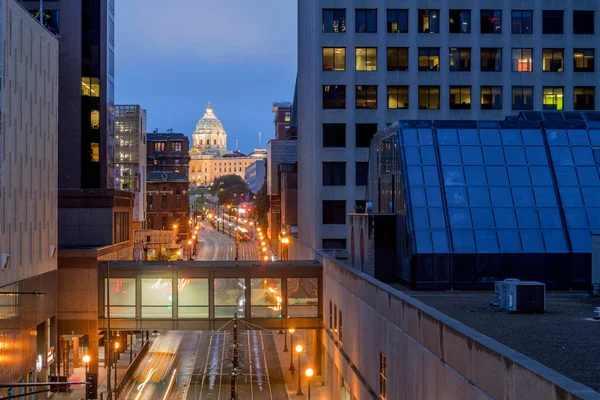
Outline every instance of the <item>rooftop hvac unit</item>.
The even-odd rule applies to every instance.
[[[509,312],[534,313],[543,313],[545,310],[545,302],[546,298],[545,293],[545,284],[540,282],[526,281],[514,281],[506,282],[504,283],[503,304],[499,305],[503,309]]]
[[[498,305],[500,309],[508,310],[507,301],[507,285],[516,283],[520,282],[520,279],[509,278],[502,281],[495,281],[494,291],[498,294]]]

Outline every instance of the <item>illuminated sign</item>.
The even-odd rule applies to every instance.
[[[38,354],[36,361],[36,371],[39,372],[42,370],[43,362],[43,358],[42,354]]]
[[[54,361],[54,347],[50,347],[48,350],[47,355],[47,365],[50,366]]]

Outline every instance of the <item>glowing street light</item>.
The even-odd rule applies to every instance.
[[[85,371],[87,375],[88,369],[88,365],[91,359],[91,357],[87,354],[83,356],[83,361],[85,364]]]
[[[268,261],[269,260],[268,256],[265,255],[263,259],[264,261]]]
[[[308,386],[308,394],[307,399],[310,400],[311,398],[311,392],[310,385],[311,379],[314,373],[313,369],[309,368],[307,368],[305,372],[306,378],[307,376]]]
[[[296,394],[299,395],[303,395],[303,393],[301,387],[301,372],[300,374],[301,368],[300,361],[301,353],[303,350],[303,346],[300,344],[298,344],[295,348],[296,351],[298,355],[298,368],[299,372],[298,377],[298,389]]]

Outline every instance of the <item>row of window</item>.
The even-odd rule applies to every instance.
[[[346,186],[346,162],[322,162],[323,170],[323,186]],[[355,182],[356,186],[367,186],[368,176],[368,162],[355,162]]]
[[[434,34],[441,32],[442,17],[440,9],[417,9],[417,32]],[[450,9],[447,17],[448,25],[447,32],[455,34],[470,34],[472,25],[471,10],[459,9]],[[346,9],[322,9],[322,33],[344,33],[346,29]],[[480,34],[501,34],[503,30],[503,10],[480,10]],[[378,9],[355,9],[355,33],[377,33]],[[564,10],[542,10],[542,34],[564,34],[564,24],[565,14]],[[594,20],[595,12],[591,10],[574,10],[572,15],[573,27],[573,35],[594,35]],[[387,33],[409,33],[409,9],[387,9]],[[511,10],[511,34],[533,34],[533,10]]]
[[[322,71],[346,71],[346,47],[323,47],[322,52]],[[355,52],[355,71],[378,71],[377,47],[356,47]],[[387,71],[409,71],[409,47],[387,47]],[[502,48],[480,48],[480,72],[502,72]],[[419,47],[418,52],[418,71],[440,71],[440,47]],[[533,48],[511,48],[511,71],[516,72],[533,72]],[[542,53],[542,72],[564,72],[564,48],[543,48]],[[472,48],[449,48],[449,71],[471,71]],[[573,72],[595,72],[595,49],[575,48],[573,52]]]
[[[182,146],[182,142],[169,142],[170,146],[166,144],[168,143],[162,142],[154,142],[154,146],[153,147],[155,152],[161,152],[170,151],[181,152],[183,148]]]
[[[346,85],[323,85],[323,109],[346,109]],[[378,109],[378,85],[355,85],[355,109]],[[503,109],[502,96],[503,86],[480,86],[480,109],[499,110]],[[440,86],[420,86],[418,88],[418,109],[423,110],[440,110]],[[449,86],[449,109],[471,110],[471,86]],[[512,86],[512,110],[534,110],[533,86]],[[582,86],[573,88],[573,110],[594,110],[595,104],[595,87]],[[387,109],[409,109],[409,86],[387,86]],[[564,87],[543,87],[542,102],[542,110],[564,110]]]

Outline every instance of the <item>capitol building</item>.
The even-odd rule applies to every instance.
[[[238,151],[227,151],[227,134],[221,122],[215,115],[209,101],[204,115],[198,122],[192,136],[192,147],[190,154],[189,174],[190,186],[210,186],[214,180],[222,176],[234,174],[244,179],[246,167],[258,160],[264,160],[268,157],[265,149],[256,149],[251,154],[246,155]]]

